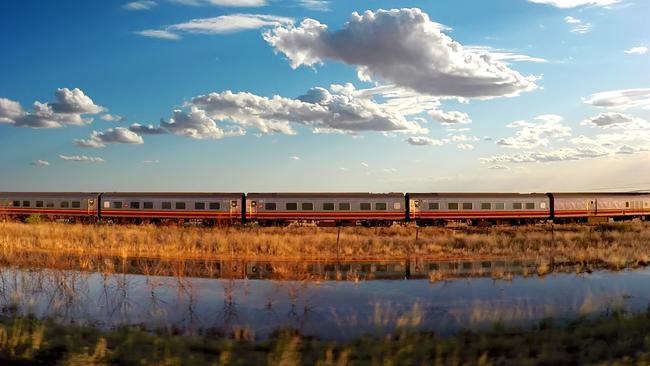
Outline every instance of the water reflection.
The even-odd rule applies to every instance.
[[[115,273],[103,273],[48,269],[23,269],[15,267],[1,267],[0,272],[0,304],[3,312],[51,316],[70,323],[92,322],[104,327],[132,324],[184,333],[206,333],[248,338],[261,338],[280,328],[295,328],[307,335],[338,339],[354,337],[364,333],[383,334],[400,329],[428,330],[448,334],[466,328],[478,329],[492,326],[496,322],[513,325],[526,325],[549,316],[560,318],[603,313],[620,307],[632,311],[644,311],[650,300],[650,288],[647,283],[650,270],[625,271],[616,273],[598,272],[591,274],[559,274],[542,277],[515,277],[507,281],[484,278],[469,278],[431,283],[428,279],[405,280],[345,281],[221,279]]]

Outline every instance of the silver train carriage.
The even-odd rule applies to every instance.
[[[99,205],[99,193],[65,192],[0,192],[0,216],[5,216],[19,218],[23,218],[33,215],[37,215],[53,219],[67,218],[72,221],[76,221],[77,219],[88,220],[96,218]]]
[[[423,225],[428,225],[453,220],[495,222],[523,222],[550,219],[551,215],[551,200],[547,194],[532,193],[528,194],[508,193],[407,193],[409,205],[409,219]]]
[[[559,221],[565,220],[587,219],[587,221],[601,222],[610,219],[619,219],[639,217],[644,219],[650,216],[650,194],[646,193],[628,192],[624,193],[553,193],[554,209],[554,220]]]
[[[142,220],[157,221],[173,220],[200,221],[214,223],[223,223],[242,222],[242,209],[243,193],[183,193],[179,192],[173,193],[112,192],[102,194],[99,212],[100,217],[105,220],[124,221]]]
[[[246,197],[246,220],[257,221],[260,225],[273,224],[285,224],[291,222],[313,222],[323,225],[389,225],[396,221],[403,221],[405,217],[405,202],[403,193],[249,193]]]

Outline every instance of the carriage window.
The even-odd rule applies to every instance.
[[[212,210],[220,210],[220,202],[210,202],[209,205],[209,209]]]
[[[449,204],[448,202],[448,206],[447,204],[449,210],[457,210],[459,209],[459,205],[458,203],[454,203],[450,202]]]
[[[334,210],[334,203],[323,203],[323,210]]]
[[[205,202],[195,202],[194,207],[195,210],[204,210],[205,208]]]
[[[46,207],[51,208],[55,207],[54,206],[54,202],[49,201],[47,202],[46,203]]]
[[[81,206],[80,201],[72,201],[71,206],[73,208],[80,208]]]
[[[112,203],[113,207],[113,208],[118,209],[122,208],[122,202],[120,201],[115,201]]]
[[[501,202],[497,202],[499,203],[495,203],[495,209],[498,210],[504,210],[505,208],[505,203]]]
[[[360,203],[360,210],[371,210],[371,203],[367,202],[364,202]]]
[[[523,208],[523,204],[521,203],[513,203],[512,206],[513,209],[521,209]]]
[[[69,202],[67,201],[63,201],[60,203],[60,207],[63,208],[68,208],[69,206]]]
[[[525,209],[535,209],[535,203],[533,202],[528,202],[525,207],[527,208]]]
[[[35,206],[38,207],[43,207],[43,201],[36,201]]]
[[[163,209],[171,209],[172,207],[172,206],[171,202],[162,202],[161,207]]]
[[[463,211],[464,210],[472,210],[473,208],[473,204],[470,202],[466,202],[462,204]]]
[[[393,209],[398,210],[400,209],[401,205],[399,202],[394,202],[393,205]]]
[[[545,202],[541,202],[540,204],[540,208],[544,209],[546,208],[546,204]]]
[[[23,201],[22,204],[23,207],[30,207],[30,201]]]
[[[431,210],[439,210],[439,203],[437,202],[429,202],[428,205],[428,209]]]
[[[184,202],[176,202],[175,204],[175,208],[178,210],[182,210],[186,209],[186,203]]]
[[[630,207],[630,203],[628,202],[626,202],[625,207],[628,208]]]
[[[481,209],[484,210],[490,210],[491,208],[491,203],[481,203]]]
[[[339,210],[348,210],[348,212],[351,208],[351,204],[348,202],[340,202],[338,206]]]
[[[301,206],[303,211],[312,211],[314,208],[313,203],[309,202],[303,202]]]
[[[375,204],[375,210],[386,210],[387,208],[387,204],[383,202],[378,202],[376,203]]]
[[[272,202],[269,202],[265,203],[265,210],[276,210],[276,203]]]
[[[144,202],[143,204],[143,208],[146,209],[153,209],[153,202]]]
[[[291,211],[296,211],[297,209],[297,203],[293,202],[288,202],[290,203],[286,203],[286,210]]]
[[[17,207],[21,206],[20,205],[20,201],[13,201],[12,204],[12,206]]]

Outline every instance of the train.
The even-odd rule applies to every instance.
[[[22,220],[34,215],[44,218],[74,222],[153,223],[198,223],[208,225],[257,224],[261,226],[279,226],[295,223],[311,223],[321,226],[389,226],[396,223],[414,223],[419,226],[442,225],[457,222],[473,225],[502,224],[523,224],[539,222],[601,222],[636,219],[645,220],[650,216],[650,193],[638,192],[484,193],[244,193],[129,192],[0,192],[0,217]]]

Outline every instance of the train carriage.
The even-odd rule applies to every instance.
[[[155,222],[164,221],[200,221],[208,223],[225,223],[242,222],[243,193],[168,193],[114,192],[112,193],[103,193],[101,197],[101,205],[99,209],[99,215],[104,220],[127,221],[138,221],[147,220]]]
[[[619,193],[553,193],[554,203],[554,217],[557,221],[566,220],[579,220],[604,221],[610,218],[618,219],[638,217],[645,218],[646,216],[650,217],[650,194],[646,193],[628,192],[621,192]]]
[[[407,193],[409,205],[409,219],[421,225],[435,224],[451,220],[465,220],[489,222],[525,222],[549,219],[551,215],[551,202],[548,194],[488,193]]]
[[[67,192],[0,192],[0,216],[12,217],[14,218],[23,219],[32,215],[38,215],[45,218],[54,219],[66,219],[70,221],[84,220],[89,221],[96,219],[99,203],[99,193]]]
[[[257,221],[260,225],[275,224],[284,224],[292,222],[313,222],[323,225],[358,225],[389,225],[396,221],[401,221],[405,219],[404,195],[400,193],[248,193],[246,202],[247,220]]]

